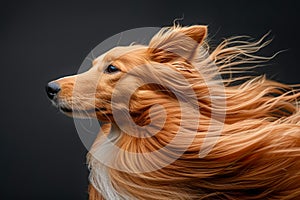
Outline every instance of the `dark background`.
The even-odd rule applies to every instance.
[[[288,50],[271,61],[271,65],[263,69],[271,78],[287,83],[295,83],[300,82],[298,61],[299,57],[299,1],[253,1],[214,1],[210,0],[193,2],[187,1],[157,1],[117,2],[111,1],[52,2],[35,1],[1,1],[0,16],[0,29],[1,71],[0,86],[1,90],[0,169],[0,199],[47,199],[78,200],[87,198],[87,181],[88,171],[85,162],[85,156],[87,151],[79,139],[72,119],[64,116],[51,106],[44,91],[44,86],[48,81],[64,75],[76,73],[85,56],[99,43],[109,37],[122,31],[139,27],[172,25],[173,19],[184,17],[180,23],[184,25],[201,24],[209,24],[209,34],[212,38],[211,43],[216,45],[222,38],[247,34],[257,39],[272,29],[271,35],[275,40],[263,51],[263,55],[271,55],[280,50]]]

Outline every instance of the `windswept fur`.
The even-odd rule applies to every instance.
[[[206,36],[206,27],[202,26],[181,27],[175,26],[163,30],[153,37],[148,47],[136,45],[116,48],[96,60],[94,64],[97,68],[105,67],[109,62],[121,69],[121,73],[108,78],[105,74],[97,84],[95,98],[96,115],[98,119],[107,122],[95,142],[88,157],[91,174],[90,200],[111,199],[235,199],[300,199],[300,112],[298,104],[300,94],[297,88],[268,79],[264,76],[243,75],[248,69],[270,59],[254,54],[267,44],[263,39],[256,42],[250,42],[246,39],[239,37],[226,40],[211,51],[204,40]],[[138,78],[149,76],[162,84],[149,84],[139,87],[131,96],[129,108],[131,121],[143,127],[162,119],[161,107],[165,113],[164,123],[159,131],[151,137],[136,137],[137,133],[129,133],[119,128],[112,116],[111,98],[117,83],[125,74],[129,77],[124,82],[135,84]],[[121,170],[104,165],[96,157],[106,149],[101,149],[105,137],[112,137],[118,147],[124,150],[114,154],[114,164],[126,170]],[[204,157],[198,156],[211,125],[212,117],[216,124],[220,124],[221,135],[210,135],[209,139],[217,139],[211,150]],[[194,119],[192,114],[183,120],[181,106],[178,98],[187,98],[186,104],[191,104],[191,113],[200,111],[199,119]],[[93,104],[82,102],[78,104],[74,99],[89,99],[83,89],[80,94],[75,92],[71,104],[80,110],[88,110],[87,106]],[[152,157],[136,158],[128,156],[126,152],[145,154],[166,148]],[[165,161],[178,156],[173,162],[156,170],[148,170],[154,165],[158,166]],[[116,91],[117,99],[127,94],[127,84]],[[224,98],[225,105],[213,104],[213,98]],[[180,142],[168,145],[177,135]],[[192,95],[188,88],[192,89],[197,98],[189,100]],[[120,103],[116,107],[122,113],[124,104]],[[142,65],[143,69],[131,71],[135,66]],[[69,87],[61,81],[62,91]],[[196,130],[191,124],[196,120],[198,124]],[[60,97],[70,100],[72,94]],[[178,72],[187,82],[177,78]],[[183,134],[178,136],[178,130],[183,130]],[[186,141],[192,141],[186,149]],[[214,70],[213,65],[218,66],[218,70]],[[87,72],[87,78],[93,72]],[[224,79],[216,78],[220,74]],[[240,76],[233,76],[238,72]],[[152,106],[158,104],[163,107]],[[125,127],[127,121],[123,121]],[[171,85],[172,89],[166,86]]]

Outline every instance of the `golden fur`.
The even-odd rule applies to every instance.
[[[132,83],[139,77],[151,74],[155,77],[167,74],[162,80],[167,80],[175,89],[183,87],[192,88],[198,100],[196,110],[200,110],[200,118],[196,133],[191,143],[182,155],[178,153],[178,159],[168,165],[154,171],[147,171],[151,163],[147,161],[128,160],[126,153],[120,153],[116,155],[115,160],[116,165],[129,169],[146,172],[142,173],[128,172],[108,167],[107,172],[113,187],[122,198],[137,199],[245,199],[300,199],[300,113],[298,103],[300,95],[297,88],[270,80],[263,76],[244,75],[246,70],[271,58],[259,57],[254,54],[268,43],[261,40],[254,42],[238,37],[226,40],[213,50],[210,50],[206,41],[207,28],[203,26],[180,27],[176,26],[169,28],[165,28],[153,37],[148,46],[136,45],[125,47],[117,47],[94,60],[92,69],[82,74],[57,80],[61,87],[61,91],[58,95],[59,106],[73,108],[73,117],[81,117],[79,111],[85,111],[84,115],[97,118],[102,121],[107,122],[102,128],[102,133],[95,142],[88,156],[88,160],[91,170],[90,200],[97,200],[104,199],[100,193],[97,168],[101,168],[103,164],[97,160],[95,156],[102,144],[102,136],[108,136],[112,125],[116,125],[112,112],[111,99],[118,81],[128,73],[127,83]],[[117,146],[127,152],[146,153],[153,152],[166,146],[174,138],[181,126],[185,126],[185,130],[189,130],[189,123],[181,124],[181,112],[179,103],[175,94],[162,84],[147,84],[137,89],[131,96],[129,108],[130,116],[134,122],[140,126],[145,126],[161,117],[161,107],[153,107],[154,103],[163,106],[166,115],[163,126],[160,131],[150,138],[140,138],[120,130],[117,142]],[[224,125],[216,143],[206,156],[199,157],[201,146],[209,128],[211,116]],[[226,105],[224,110],[216,110],[217,114],[212,116],[213,111],[209,87],[216,82],[221,82],[225,85],[224,90]],[[163,159],[167,159],[183,149],[184,145],[176,144],[169,149],[153,158],[152,163],[160,163]],[[103,71],[110,63],[119,68],[120,72],[112,74],[107,74]],[[178,72],[188,81],[189,85],[185,86],[181,80],[174,79],[178,76],[167,69]],[[125,95],[127,85],[116,91],[117,96]],[[137,66],[144,66],[143,70],[131,74],[130,70]],[[183,144],[190,136],[183,134],[180,139]],[[214,71],[210,68],[200,67],[218,65],[218,71]],[[220,80],[214,78],[219,74],[224,78]],[[218,118],[225,111],[225,119]],[[123,106],[121,103],[115,107],[120,110]],[[192,63],[196,63],[199,67],[197,71]],[[96,108],[95,115],[90,111]],[[203,82],[203,75],[208,81]]]

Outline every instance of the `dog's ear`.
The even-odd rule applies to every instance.
[[[207,33],[207,26],[194,25],[196,26],[184,27],[175,27],[163,29],[153,37],[149,44],[148,51],[152,60],[163,63],[165,62],[169,62],[173,60],[179,59],[192,60],[199,46],[203,41],[206,37]]]

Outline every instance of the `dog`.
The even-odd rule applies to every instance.
[[[210,49],[207,41],[207,26],[196,25],[185,27],[175,25],[171,27],[162,28],[151,40],[147,46],[137,44],[115,47],[93,60],[92,67],[84,73],[55,80],[48,83],[46,90],[49,98],[64,114],[76,118],[95,118],[104,123],[87,157],[90,170],[89,200],[112,199],[245,199],[300,199],[300,109],[298,104],[300,96],[298,87],[270,80],[263,75],[255,76],[247,73],[249,69],[272,58],[259,56],[255,53],[270,42],[263,39],[256,41],[250,41],[246,38],[236,37],[225,40],[214,49]]]

